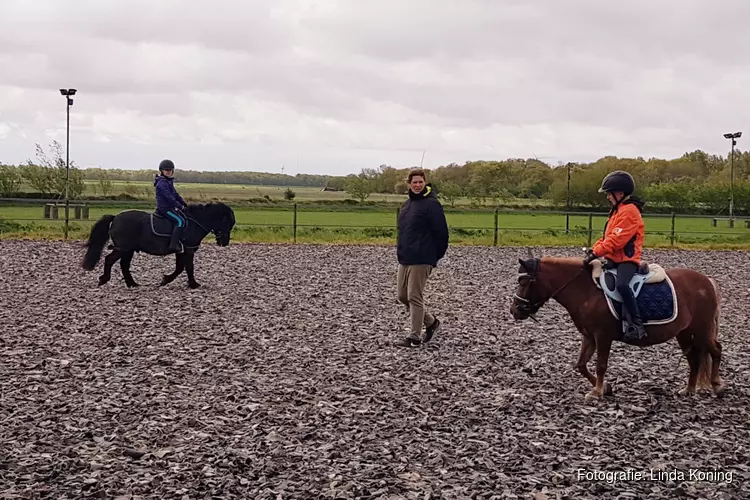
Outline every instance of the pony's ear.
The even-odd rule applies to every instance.
[[[526,260],[519,258],[520,267],[518,272],[535,273],[539,270],[539,259],[535,258],[526,259]]]
[[[534,256],[531,247],[527,247],[528,257],[530,259],[534,259]]]
[[[520,267],[518,272],[525,273],[535,273],[537,270],[537,260],[534,258],[526,259],[526,260],[519,258]]]

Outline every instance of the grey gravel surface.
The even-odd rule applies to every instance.
[[[721,400],[706,392],[689,399],[675,395],[686,382],[687,366],[675,342],[646,349],[615,344],[608,374],[615,395],[595,403],[583,403],[588,383],[573,369],[581,341],[562,307],[550,302],[538,315],[543,324],[513,322],[508,310],[521,249],[452,247],[427,286],[427,305],[444,323],[431,348],[405,349],[391,346],[408,329],[408,317],[396,301],[394,248],[388,247],[252,245],[206,246],[196,256],[196,277],[203,287],[188,291],[184,274],[166,288],[157,287],[162,274],[172,271],[173,259],[137,255],[131,268],[141,287],[127,290],[116,265],[111,283],[96,287],[100,267],[86,274],[78,266],[83,251],[79,243],[0,241],[0,498],[360,498],[405,499],[522,498],[544,499],[643,498],[750,498],[750,462],[748,306],[750,262],[745,252],[646,252],[646,258],[668,267],[690,266],[716,277],[724,292],[721,334],[725,356],[721,374],[730,389]],[[631,469],[630,477],[614,482],[592,475]],[[577,249],[546,249],[546,254],[576,255]],[[689,474],[716,470],[725,476],[712,479]]]

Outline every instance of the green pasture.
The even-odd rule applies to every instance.
[[[175,182],[175,186],[180,194],[188,201],[205,202],[216,199],[228,202],[244,201],[261,198],[269,198],[273,201],[285,200],[284,196],[287,186],[268,186],[244,184],[181,183],[178,177]],[[154,189],[152,181],[112,181],[112,188],[105,196],[112,196],[127,194],[137,199],[148,200],[154,199]],[[328,200],[340,201],[353,197],[344,191],[323,191],[322,187],[288,186],[295,193],[294,201],[311,202]],[[82,198],[89,199],[104,197],[105,193],[98,180],[85,180]],[[387,203],[402,202],[406,199],[404,194],[391,194],[373,193],[367,198],[368,202]],[[546,206],[550,204],[549,200],[538,200],[524,199],[522,200],[504,200],[504,203],[513,205],[520,204]],[[455,201],[455,206],[467,206],[473,202],[467,198],[460,198]],[[33,188],[26,184],[22,184],[20,188],[21,192],[32,192]],[[493,200],[486,200],[485,205],[491,204]]]
[[[395,241],[396,210],[388,211],[340,211],[305,210],[299,207],[296,218],[296,242],[391,243]],[[570,232],[565,232],[566,218],[564,214],[528,213],[499,213],[497,219],[497,245],[586,245],[589,240],[589,215],[570,215],[569,224]],[[674,223],[674,242],[676,247],[721,248],[750,248],[750,229],[745,228],[742,220],[737,220],[734,228],[728,228],[726,221],[720,221],[717,227],[712,227],[711,218],[677,216]],[[295,217],[293,209],[257,209],[240,207],[235,210],[237,225],[233,237],[238,241],[275,242],[292,242],[295,236]],[[58,220],[43,219],[42,204],[12,206],[0,205],[0,238],[25,237],[62,238],[64,213],[61,209]],[[451,232],[451,242],[457,244],[493,245],[495,238],[495,214],[491,212],[474,212],[446,209],[446,215]],[[647,232],[646,245],[654,247],[671,246],[672,217],[645,215]],[[103,207],[95,205],[90,207],[89,220],[74,220],[71,209],[70,239],[82,239],[86,237],[90,225],[104,214],[113,214],[130,208],[126,206]],[[592,241],[600,237],[606,218],[603,214],[591,217]]]
[[[194,183],[181,183],[177,179],[174,184],[178,191],[184,198],[199,201],[207,201],[213,199],[220,199],[225,201],[244,200],[269,197],[273,200],[283,200],[287,186],[270,186],[231,184]],[[306,201],[331,200],[342,200],[351,197],[344,191],[324,191],[319,187],[309,187],[289,186],[295,194],[295,200]],[[113,181],[111,195],[126,193],[139,198],[152,199],[154,195],[153,182],[137,181],[129,182],[121,181]],[[85,182],[84,198],[95,196],[103,196],[104,194],[98,181],[89,180]],[[404,199],[404,195],[378,194],[373,194],[369,199],[373,201],[398,201]]]

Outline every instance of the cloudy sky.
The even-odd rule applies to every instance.
[[[203,170],[252,170],[344,174],[383,164],[406,167],[418,164],[425,149],[424,166],[431,168],[450,162],[535,156],[550,163],[592,160],[604,155],[676,157],[695,148],[725,155],[729,146],[722,133],[743,129],[750,140],[749,0],[632,0],[620,2],[585,0],[1,0],[0,35],[0,162],[18,163],[34,157],[34,143],[65,142],[65,101],[57,89],[70,86],[79,89],[71,113],[71,158],[81,165],[111,168],[155,168],[164,156],[173,159],[179,168]]]

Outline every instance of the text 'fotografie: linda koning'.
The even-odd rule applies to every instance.
[[[612,483],[622,481],[689,481],[712,482],[719,482],[732,483],[732,471],[708,470],[695,469],[679,470],[675,469],[671,470],[651,469],[647,471],[635,470],[630,469],[625,471],[593,471],[582,469],[577,469],[577,477],[579,481],[603,481],[608,483]]]

